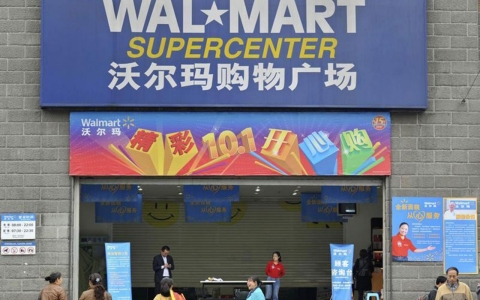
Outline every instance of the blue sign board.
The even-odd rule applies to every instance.
[[[324,203],[377,203],[377,187],[363,186],[322,186],[321,191],[321,202]]]
[[[137,201],[139,192],[137,185],[115,184],[104,184],[94,184],[92,185],[81,185],[80,192],[80,196],[81,202],[126,202]]]
[[[6,214],[2,214],[1,219],[1,221],[36,221],[36,216],[35,214],[21,213],[10,213]]]
[[[130,243],[105,243],[106,259],[108,279],[107,281],[108,287],[108,292],[112,295],[112,299],[117,300],[132,300],[131,277],[131,258]]]
[[[411,261],[443,261],[443,256],[442,245],[443,247],[442,204],[443,198],[417,197],[393,197],[392,202],[392,261],[402,262]]]
[[[187,223],[208,223],[227,222],[231,221],[232,201],[215,200],[213,201],[191,201],[185,202],[185,219]]]
[[[460,274],[478,274],[477,241],[477,198],[445,198],[443,216],[445,240],[444,251],[444,269],[454,266],[458,268]]]
[[[95,202],[95,223],[142,223],[142,194],[137,195],[139,201],[133,202]]]
[[[342,1],[280,0],[261,1],[249,0],[102,0],[42,0],[41,85],[41,107],[275,107],[427,109],[426,0],[407,1],[387,0],[346,0]]]
[[[346,222],[343,217],[338,215],[338,209],[337,204],[325,204],[321,202],[320,198],[321,198],[320,194],[310,193],[301,193],[301,214],[302,222]]]
[[[332,290],[332,300],[343,300],[352,298],[352,279],[353,261],[354,245],[350,244],[330,244],[331,266]]]
[[[185,202],[190,201],[216,201],[220,200],[227,201],[239,201],[239,197],[240,191],[239,186],[235,185],[185,185],[183,189],[184,199]]]

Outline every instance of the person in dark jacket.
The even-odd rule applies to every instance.
[[[435,284],[434,289],[431,290],[428,297],[428,300],[435,300],[437,294],[438,288],[446,282],[447,278],[444,276],[438,276],[436,280],[436,286]]]
[[[374,270],[374,267],[371,261],[368,257],[368,253],[366,249],[361,249],[359,255],[360,253],[360,258],[357,259],[353,268],[353,271],[355,283],[355,288],[358,293],[357,299],[362,300],[364,292],[372,289],[372,274]]]
[[[161,280],[164,278],[172,278],[172,272],[175,268],[173,258],[170,254],[170,248],[167,246],[163,246],[161,249],[161,254],[154,257],[153,264],[153,269],[155,272],[154,278],[155,286],[155,295],[159,294],[161,290]]]

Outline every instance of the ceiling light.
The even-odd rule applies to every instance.
[[[293,196],[297,195],[297,192],[295,192],[291,195],[295,195]]]
[[[182,195],[184,193],[180,192],[179,191],[178,195]]]
[[[138,192],[139,191],[143,191],[143,190],[139,184],[137,187]]]
[[[257,192],[260,192],[260,187],[258,185],[255,191]]]

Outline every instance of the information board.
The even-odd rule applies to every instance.
[[[35,239],[36,227],[36,214],[3,214],[1,217],[1,240],[22,240],[27,239],[31,240]]]

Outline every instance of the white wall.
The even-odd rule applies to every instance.
[[[357,204],[358,214],[348,219],[348,223],[344,223],[344,235],[346,244],[354,244],[355,259],[359,256],[358,252],[362,249],[366,249],[370,246],[371,242],[371,218],[382,218],[382,203],[380,198],[377,203],[369,204]]]

